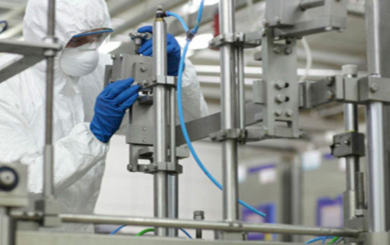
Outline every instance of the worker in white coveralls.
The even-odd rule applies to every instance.
[[[126,111],[138,98],[138,85],[132,85],[133,78],[115,82],[103,88],[105,65],[113,63],[109,55],[99,53],[97,49],[102,42],[106,40],[112,31],[110,18],[107,6],[104,0],[56,0],[56,36],[64,48],[55,58],[54,117],[54,143],[55,159],[54,163],[55,189],[63,213],[80,214],[91,214],[94,209],[100,190],[110,138],[119,128]],[[45,122],[46,63],[44,61],[0,84],[0,163],[21,163],[29,166],[28,185],[30,193],[42,193],[43,181],[42,177]],[[207,106],[201,93],[195,70],[190,62],[187,60],[183,77],[183,102],[186,119],[194,119],[207,114]],[[42,42],[47,35],[47,19],[48,1],[40,0],[28,0],[23,29],[24,40],[28,42]],[[168,75],[177,76],[181,50],[174,37],[168,34]],[[79,232],[84,231],[92,231],[92,227],[79,224],[64,224],[59,230]],[[144,55],[153,56],[152,42],[148,40],[138,51]],[[139,32],[151,32],[152,28],[148,26],[140,29]]]

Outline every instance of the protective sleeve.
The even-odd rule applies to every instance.
[[[185,120],[190,121],[198,118],[203,117],[208,115],[208,107],[206,103],[200,87],[200,84],[198,80],[196,71],[192,63],[187,59],[185,62],[185,70],[183,74],[182,87],[183,108]]]
[[[28,184],[30,193],[41,193],[43,185],[43,149],[38,148],[33,136],[30,132],[28,123],[26,119],[23,115],[22,105],[17,100],[18,97],[12,94],[12,89],[8,89],[4,86],[0,86],[0,91],[0,154],[0,162],[5,163],[21,163],[29,166]],[[108,150],[109,146],[96,139],[89,129],[89,123],[78,123],[67,136],[54,143],[55,159],[55,164],[54,171],[56,192],[58,193],[67,188],[81,178],[98,162],[105,158]]]

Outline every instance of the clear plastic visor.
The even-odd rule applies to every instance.
[[[73,36],[68,43],[67,42],[66,48],[76,48],[84,50],[97,50],[108,38],[113,31],[112,29],[108,28],[99,28],[101,29],[96,29],[86,32],[78,34]]]

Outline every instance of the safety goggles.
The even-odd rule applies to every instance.
[[[67,42],[66,48],[76,48],[84,50],[96,50],[107,40],[109,36],[113,31],[112,29],[108,28],[99,28],[101,29],[96,29],[78,34],[73,36],[68,43]]]

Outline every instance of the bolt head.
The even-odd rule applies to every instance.
[[[142,142],[145,143],[148,141],[144,138],[143,140],[142,138]]]
[[[276,88],[278,89],[282,89],[286,87],[286,82],[282,80],[278,80],[275,85]]]
[[[327,94],[327,98],[328,100],[332,100],[334,97],[335,96],[333,92],[331,91],[327,91],[326,94]]]
[[[9,171],[2,171],[0,174],[0,186],[6,187],[10,187],[15,184],[16,178],[15,174],[13,172]]]
[[[286,96],[281,94],[278,94],[275,99],[277,101],[275,102],[282,103],[286,101]]]
[[[273,51],[275,52],[273,53],[280,54],[281,52],[281,48],[279,47],[274,47]]]
[[[139,65],[140,69],[141,70],[139,71],[144,72],[148,70],[148,68],[145,64],[141,62],[140,64],[139,62],[140,67]]]
[[[289,108],[286,112],[286,116],[288,117],[292,117],[294,115],[294,111],[290,109]]]
[[[370,90],[373,94],[374,93],[378,91],[378,85],[376,83],[372,83],[370,86]]]
[[[284,50],[285,54],[288,55],[292,53],[293,51],[294,50],[290,47],[286,47]]]
[[[278,108],[275,112],[275,116],[280,117],[282,115],[282,111],[279,109]]]

